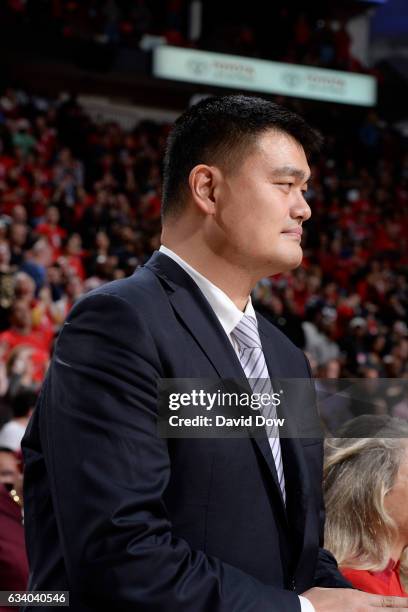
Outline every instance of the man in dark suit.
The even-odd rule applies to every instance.
[[[79,612],[104,609],[144,612],[355,612],[396,605],[395,600],[386,601],[347,588],[332,556],[322,549],[322,440],[270,437],[215,439],[166,439],[158,435],[157,382],[163,378],[244,379],[274,377],[309,378],[310,372],[304,355],[285,336],[253,310],[249,294],[259,278],[295,268],[301,261],[300,237],[302,224],[311,214],[304,197],[310,172],[306,155],[318,137],[301,118],[265,100],[234,96],[206,100],[188,110],[175,124],[165,157],[162,248],[130,278],[112,283],[88,294],[75,306],[61,332],[40,399],[24,441],[26,472],[25,498],[27,541],[31,574],[29,589],[70,590],[71,608]],[[312,407],[301,422],[316,417]],[[408,601],[400,600],[400,609],[407,609]]]

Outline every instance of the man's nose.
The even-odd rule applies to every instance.
[[[303,222],[308,220],[311,216],[312,212],[310,207],[304,197],[303,192],[301,192],[297,197],[293,204],[291,208],[291,216],[292,218],[301,220]]]

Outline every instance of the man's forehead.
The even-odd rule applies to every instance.
[[[269,130],[259,135],[256,141],[256,147],[270,167],[270,171],[286,169],[284,170],[298,171],[299,177],[301,172],[307,178],[310,172],[305,152],[303,146],[294,138],[290,135],[276,130]]]
[[[307,181],[311,178],[311,172],[309,167],[307,165],[307,169],[300,168],[296,166],[290,165],[284,165],[286,166],[273,167],[271,172],[272,176],[277,178],[282,177],[290,176],[296,178],[300,180]]]

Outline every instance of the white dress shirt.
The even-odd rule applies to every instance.
[[[233,330],[239,322],[244,314],[256,318],[256,315],[251,300],[251,296],[248,296],[248,300],[243,313],[224,292],[186,262],[170,249],[162,245],[159,250],[172,259],[189,274],[196,283],[209,303],[238,355],[238,348],[231,334]],[[315,612],[315,609],[311,602],[305,598],[300,596],[301,612]]]

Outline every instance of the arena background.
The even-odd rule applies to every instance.
[[[325,136],[323,152],[312,160],[313,179],[307,197],[313,213],[303,235],[304,263],[297,271],[261,281],[253,293],[256,307],[308,354],[315,377],[324,378],[408,379],[408,223],[408,5],[406,0],[309,2],[238,3],[191,0],[6,0],[0,4],[0,426],[11,421],[21,437],[45,374],[56,336],[73,303],[84,293],[104,283],[132,274],[160,244],[161,163],[164,143],[174,120],[189,104],[205,95],[244,91],[265,96],[298,111]],[[391,400],[377,408],[395,416],[408,418],[408,404],[401,387],[395,386]],[[20,525],[20,550],[14,550],[16,583],[3,575],[3,588],[14,587],[27,570]],[[158,54],[164,52],[162,66],[168,78],[155,76]],[[282,75],[281,89],[267,90],[275,72]],[[252,82],[261,66],[266,81]],[[356,102],[342,102],[345,87]],[[177,69],[174,57],[188,58]],[[0,448],[9,445],[0,432]],[[359,77],[369,90],[361,93]],[[314,86],[305,94],[306,82]]]
[[[1,7],[0,195],[1,199],[0,292],[2,421],[7,420],[9,400],[23,387],[38,390],[56,334],[70,307],[81,294],[102,283],[132,273],[159,244],[161,159],[164,141],[174,119],[192,101],[202,95],[243,90],[238,87],[223,87],[153,77],[153,55],[162,44],[188,52],[200,50],[280,62],[295,69],[305,66],[338,70],[376,78],[377,98],[373,106],[262,94],[301,112],[326,138],[322,154],[312,162],[314,179],[307,196],[314,213],[304,232],[304,263],[296,272],[263,281],[254,293],[258,308],[309,354],[316,376],[401,377],[407,376],[407,194],[408,166],[407,145],[408,9],[405,1],[313,3],[312,10],[307,4],[275,2],[271,8],[256,0],[249,6],[232,3],[172,1],[117,1],[10,0]],[[205,64],[189,59],[195,79],[205,78]],[[243,70],[231,61],[221,76],[227,84],[233,70]],[[285,85],[296,88],[291,71]]]

